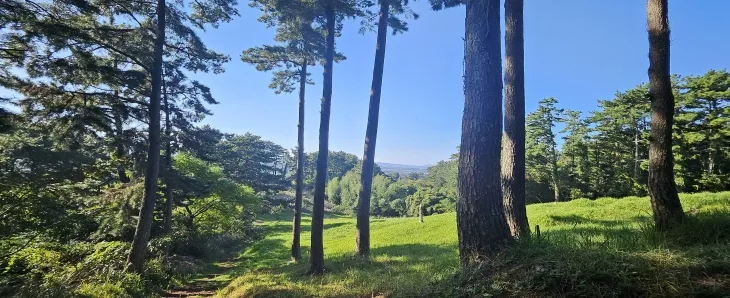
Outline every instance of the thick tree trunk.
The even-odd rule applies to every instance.
[[[323,74],[323,96],[321,106],[320,133],[319,140],[319,149],[317,163],[317,169],[315,179],[315,189],[313,203],[313,209],[311,239],[310,268],[310,274],[321,274],[324,270],[323,231],[325,188],[327,176],[328,144],[330,112],[332,93],[332,76],[334,59],[335,19],[335,12],[331,2],[329,0],[325,6],[326,23],[327,29],[325,59]]]
[[[506,219],[513,237],[520,238],[529,236],[529,227],[526,213],[525,198],[525,105],[524,82],[524,53],[523,20],[523,0],[505,0],[505,68],[504,73],[505,93],[505,124],[505,137],[503,141],[502,164],[502,187]]]
[[[473,262],[492,254],[511,238],[509,229],[505,217],[502,199],[500,161],[502,121],[502,73],[500,41],[500,0],[466,0],[465,41],[465,100],[459,161],[458,182],[457,218],[460,258],[463,266],[467,266]]]
[[[305,165],[304,162],[304,134],[305,100],[305,94],[307,74],[307,67],[308,61],[305,59],[302,64],[300,72],[300,80],[298,122],[298,135],[297,158],[296,178],[295,187],[295,201],[292,234],[292,239],[291,256],[293,260],[297,261],[301,259],[300,243],[301,241],[301,220],[303,188],[303,170]]]
[[[144,196],[135,233],[129,254],[127,260],[127,270],[132,270],[136,272],[142,272],[148,242],[150,237],[153,214],[156,198],[157,184],[157,180],[159,172],[160,146],[160,108],[163,54],[163,48],[165,40],[165,19],[166,5],[165,0],[158,0],[157,15],[157,34],[155,42],[153,64],[151,74],[151,94],[149,108],[149,143]]]
[[[649,153],[649,172],[648,185],[656,227],[660,230],[668,230],[683,219],[684,215],[674,179],[672,147],[672,130],[674,110],[674,99],[671,87],[670,76],[670,33],[668,21],[668,7],[667,0],[647,0],[647,17],[650,48],[649,52],[650,64],[648,72],[650,84],[651,106],[651,135]]]
[[[171,140],[172,126],[170,116],[170,110],[165,83],[163,79],[163,93],[165,116],[165,134],[166,138],[165,153],[165,166],[164,175],[166,190],[166,197],[164,213],[164,219],[163,234],[169,235],[172,229],[172,212],[174,204],[173,189],[171,176],[173,171],[172,164],[172,151]]]
[[[361,174],[361,183],[359,193],[357,217],[356,248],[357,255],[361,257],[368,257],[370,252],[370,235],[369,224],[371,191],[374,165],[374,159],[377,137],[380,101],[384,67],[387,36],[389,7],[389,0],[381,0],[379,16],[376,49],[370,97],[370,102],[363,157],[363,164]]]

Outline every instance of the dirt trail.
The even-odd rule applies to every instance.
[[[191,278],[184,284],[168,291],[163,297],[166,298],[211,297],[215,296],[218,290],[228,285],[236,275],[238,264],[235,259],[213,264],[195,276]]]

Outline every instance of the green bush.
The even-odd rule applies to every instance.
[[[20,251],[12,256],[3,273],[4,287],[0,292],[3,296],[30,297],[149,297],[171,282],[171,275],[160,258],[152,258],[146,263],[145,270],[141,275],[123,272],[129,244],[124,242],[113,242],[100,242],[95,244],[84,242],[65,244],[59,244],[42,242]]]

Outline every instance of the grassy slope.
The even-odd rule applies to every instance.
[[[651,211],[648,198],[634,198],[619,199],[577,200],[568,202],[530,205],[528,211],[530,226],[540,225],[542,236],[533,247],[551,247],[547,249],[522,251],[521,255],[532,255],[534,259],[518,260],[517,268],[508,269],[494,280],[497,293],[519,295],[540,295],[560,292],[560,296],[587,289],[600,296],[649,291],[658,295],[683,295],[708,289],[694,289],[699,281],[713,290],[729,290],[725,272],[730,276],[729,244],[719,237],[726,234],[727,225],[715,226],[705,234],[690,232],[685,242],[703,242],[704,245],[674,246],[662,235],[649,231]],[[382,295],[399,297],[425,295],[433,290],[432,282],[450,281],[458,267],[457,239],[454,213],[427,216],[423,225],[414,218],[372,219],[372,261],[366,262],[353,259],[355,227],[354,218],[330,217],[325,220],[325,250],[327,274],[317,277],[306,276],[308,258],[299,264],[288,262],[291,225],[287,214],[265,219],[262,223],[268,231],[264,239],[252,245],[241,255],[239,277],[217,294],[223,297],[315,296],[342,297]],[[690,213],[709,214],[727,211],[730,204],[730,192],[712,194],[681,195],[684,208]],[[693,270],[705,270],[708,266],[721,267],[719,275],[707,275],[707,280],[693,281]],[[305,259],[308,255],[310,219],[304,217],[302,241]],[[530,275],[530,281],[525,281],[524,275]],[[519,273],[513,283],[514,271]],[[456,294],[442,291],[440,295]],[[610,281],[601,281],[606,276]]]

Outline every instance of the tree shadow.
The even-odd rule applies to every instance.
[[[574,214],[572,215],[549,215],[548,217],[553,221],[560,223],[571,224],[575,225],[580,224],[594,224],[609,227],[622,226],[626,226],[631,223],[627,220],[616,220],[596,219],[588,218],[584,216]]]
[[[281,223],[279,224],[267,225],[265,228],[266,233],[268,234],[291,233],[292,229],[292,223]],[[326,230],[346,225],[352,225],[350,223],[339,222],[341,223],[326,223],[323,225],[323,229]],[[302,232],[311,232],[311,225],[303,222],[301,226]]]

